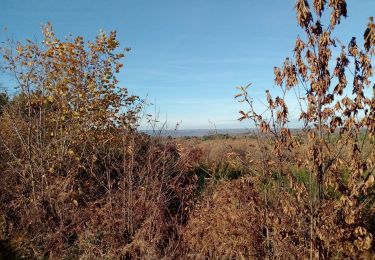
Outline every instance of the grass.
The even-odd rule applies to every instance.
[[[123,210],[118,211],[111,209],[108,199],[114,200],[113,205],[122,204],[121,177],[114,177],[112,194],[110,198],[106,189],[102,189],[99,198],[93,186],[83,184],[87,181],[100,184],[86,174],[80,175],[82,188],[87,189],[78,200],[79,208],[67,208],[72,216],[76,214],[87,216],[86,222],[85,235],[74,230],[66,231],[63,238],[68,244],[57,252],[64,253],[66,257],[73,258],[80,256],[97,257],[103,255],[114,257],[119,247],[116,243],[120,242],[128,246],[126,256],[161,257],[166,255],[181,259],[188,255],[200,258],[233,257],[261,257],[269,254],[265,236],[267,229],[271,230],[272,239],[276,239],[277,234],[284,238],[273,246],[273,254],[282,258],[292,255],[304,257],[305,230],[299,221],[307,217],[309,212],[302,213],[309,207],[297,197],[304,196],[308,200],[309,196],[318,197],[318,188],[315,178],[307,169],[290,164],[284,165],[284,175],[278,172],[277,167],[272,169],[269,177],[259,175],[261,165],[257,161],[260,155],[255,138],[247,136],[236,136],[232,138],[220,135],[209,138],[161,138],[157,141],[152,139],[146,139],[144,143],[139,143],[136,169],[138,176],[135,183],[133,217],[136,226],[133,235],[128,231],[127,224],[122,219]],[[332,201],[340,199],[340,193],[332,187],[326,187],[324,191],[324,201]],[[375,202],[372,188],[369,195],[360,199],[366,203],[366,210],[370,213]],[[10,254],[18,254],[23,251],[13,243],[2,243],[4,250]],[[176,162],[185,169],[185,179],[173,179]],[[123,231],[111,238],[112,220],[121,223]],[[304,186],[306,190],[302,194],[291,185],[290,175],[299,184]],[[95,171],[105,171],[108,165],[107,161],[99,160]],[[172,180],[161,172],[160,179],[150,180],[164,166]],[[164,158],[159,165],[152,165],[152,170],[147,173],[141,173],[149,167],[148,163]],[[350,171],[342,171],[341,178],[346,186]],[[30,241],[25,235],[20,244],[29,249]],[[99,224],[92,216],[105,220],[106,225]],[[173,143],[177,142],[180,148],[178,157]],[[121,154],[113,154],[113,159],[121,161]],[[91,202],[100,205],[100,209],[90,207]],[[151,235],[158,242],[154,243],[146,238]],[[367,225],[370,231],[373,225],[370,220]],[[164,193],[152,192],[167,188]],[[170,214],[176,214],[176,218],[166,217]],[[163,220],[159,219],[160,215],[167,214]],[[154,222],[159,223],[157,229],[153,226]],[[107,240],[113,243],[109,249]],[[166,196],[164,200],[158,201],[161,196]],[[151,220],[147,217],[153,211]],[[126,231],[126,238],[120,238]],[[293,214],[287,210],[297,210]],[[266,221],[263,217],[270,214]],[[116,185],[116,178],[121,182]],[[255,230],[251,234],[247,230]],[[99,158],[106,154],[100,153]],[[23,254],[32,252],[26,250]],[[180,249],[170,251],[176,247]],[[10,235],[11,240],[16,239]],[[180,241],[178,246],[175,241]]]

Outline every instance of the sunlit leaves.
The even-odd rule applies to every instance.
[[[287,58],[280,67],[274,67],[275,84],[283,95],[275,98],[266,90],[265,111],[259,115],[254,108],[250,93],[240,94],[249,105],[249,113],[242,112],[241,120],[251,119],[261,133],[266,133],[273,146],[272,154],[277,158],[280,164],[290,156],[298,165],[308,169],[313,174],[319,188],[317,208],[312,217],[320,216],[314,226],[313,235],[329,248],[334,247],[338,250],[344,250],[349,256],[356,256],[356,251],[369,249],[373,237],[363,225],[361,202],[361,196],[367,196],[374,186],[374,146],[370,143],[374,141],[375,129],[375,85],[372,78],[374,74],[372,65],[375,41],[375,26],[371,17],[364,35],[364,50],[358,45],[355,36],[346,46],[337,38],[333,38],[333,31],[343,17],[347,18],[347,6],[345,0],[312,0],[315,13],[311,14],[309,0],[297,0],[295,7],[297,14],[297,21],[305,35],[296,39],[294,50],[294,59]],[[305,154],[301,157],[294,147],[293,137],[288,130],[288,121],[289,113],[285,98],[291,89],[297,97],[300,108],[300,119],[304,124],[304,133],[306,144]],[[332,214],[329,221],[323,221],[325,189],[333,189],[342,196],[340,200],[331,202],[339,213]],[[322,15],[325,9],[330,15],[329,25],[325,26],[321,20],[327,19]],[[340,227],[342,234],[329,235],[332,227]],[[351,232],[355,234],[352,238],[345,237],[345,232]],[[334,57],[336,47],[341,48],[338,56]],[[270,167],[276,171],[282,172],[282,167]],[[366,91],[372,85],[373,91]],[[271,169],[264,169],[265,173]]]
[[[316,12],[319,17],[321,16],[324,9],[325,8],[326,0],[314,0],[313,5],[314,3],[314,8]]]
[[[364,42],[365,40],[364,46],[367,52],[368,50],[368,53],[371,49],[372,55],[374,51],[373,48],[375,45],[375,25],[373,21],[373,17],[369,17],[369,22],[364,34]]]
[[[341,16],[347,17],[347,5],[345,0],[329,0],[329,6],[333,9],[331,12],[331,17],[330,21],[331,27],[333,27],[337,24],[340,24]]]
[[[313,19],[312,16],[309,5],[307,0],[297,0],[295,7],[295,8],[297,11],[297,20],[300,26],[305,29],[309,26]]]

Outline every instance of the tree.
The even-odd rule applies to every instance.
[[[315,182],[318,187],[318,192],[315,197],[310,184],[309,204],[310,220],[311,259],[315,248],[323,255],[323,248],[340,248],[349,255],[361,250],[366,250],[371,247],[372,235],[364,226],[363,211],[365,207],[363,200],[374,186],[375,152],[373,143],[375,134],[375,84],[371,80],[373,69],[371,61],[375,51],[375,26],[371,16],[363,37],[364,41],[363,49],[358,46],[354,36],[347,46],[333,36],[334,30],[343,17],[347,18],[347,5],[345,0],[315,0],[310,2],[306,0],[297,0],[295,6],[298,24],[305,35],[296,39],[294,51],[294,59],[287,58],[282,66],[274,68],[276,86],[281,88],[283,95],[273,98],[267,91],[267,107],[270,115],[268,119],[254,110],[251,97],[246,87],[240,87],[241,92],[237,97],[250,105],[250,110],[246,112],[241,111],[241,119],[252,119],[262,132],[272,134],[274,142],[274,151],[280,165],[290,151],[296,163],[310,170],[310,182]],[[298,154],[301,144],[288,128],[289,111],[284,98],[291,91],[298,93],[307,93],[303,96],[297,96],[301,110],[300,119],[304,125],[303,129],[307,150],[302,156]],[[330,190],[337,192],[338,199],[332,204],[329,195]],[[324,21],[322,15],[326,8],[330,13],[330,21]],[[332,51],[336,48],[340,48],[340,55],[334,59]],[[328,204],[336,209],[329,214],[326,209]],[[332,235],[333,227],[341,230]]]
[[[118,50],[119,44],[115,31],[108,34],[101,31],[94,41],[85,43],[82,37],[70,37],[60,41],[55,35],[50,24],[43,27],[44,39],[42,43],[28,41],[24,44],[10,42],[0,50],[5,62],[5,70],[14,76],[18,85],[18,92],[7,107],[0,119],[0,173],[3,183],[0,189],[0,223],[9,236],[9,240],[22,240],[22,255],[26,258],[123,258],[162,258],[166,255],[179,254],[180,226],[186,222],[195,194],[195,180],[191,170],[199,155],[180,149],[173,140],[151,137],[137,131],[139,113],[143,106],[143,101],[119,86],[117,76],[122,66],[121,62],[125,52]]]
[[[51,24],[47,24],[43,29],[44,40],[40,43],[28,40],[24,44],[9,40],[0,48],[4,63],[4,70],[15,77],[18,92],[12,101],[12,105],[3,116],[3,128],[0,133],[3,138],[6,153],[19,168],[18,172],[31,187],[33,201],[35,202],[40,191],[44,195],[46,173],[70,174],[67,165],[81,165],[81,161],[87,161],[86,155],[89,151],[97,151],[99,146],[112,140],[114,132],[122,133],[123,137],[137,128],[138,116],[143,104],[139,97],[129,94],[127,89],[118,86],[119,81],[116,77],[123,65],[120,61],[128,50],[118,51],[119,44],[115,30],[108,35],[101,31],[94,41],[85,43],[83,37],[67,37],[63,42],[56,37]],[[14,147],[15,142],[21,144]],[[79,171],[77,166],[74,172]]]

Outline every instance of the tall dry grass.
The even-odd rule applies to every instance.
[[[120,87],[116,77],[123,65],[120,61],[126,53],[118,50],[119,44],[115,32],[99,34],[93,42],[85,42],[82,37],[58,39],[49,24],[43,30],[45,38],[41,44],[31,41],[21,44],[10,40],[1,49],[5,70],[12,73],[18,85],[18,93],[8,100],[1,94],[0,113],[0,202],[1,250],[7,251],[7,255],[29,258],[106,259],[207,259],[211,258],[314,259],[370,259],[374,253],[375,214],[374,185],[374,97],[368,90],[373,72],[370,58],[374,55],[375,27],[371,18],[365,33],[363,50],[352,40],[347,51],[342,47],[333,72],[328,67],[335,42],[330,33],[347,13],[345,1],[316,1],[298,0],[296,6],[298,23],[308,38],[296,40],[295,60],[287,59],[281,68],[275,68],[275,82],[281,88],[282,96],[274,97],[267,91],[267,113],[258,114],[246,87],[241,87],[238,97],[250,107],[248,112],[241,111],[241,119],[251,119],[259,132],[251,138],[215,138],[187,140],[147,136],[137,131],[144,101]],[[301,118],[306,123],[303,131],[297,133],[288,128],[289,112],[285,99],[287,92],[299,86],[306,90],[306,104],[301,106]],[[340,96],[348,85],[345,72],[349,69],[349,57],[354,65],[353,98]],[[320,21],[324,9],[331,11],[329,27],[323,28]],[[331,74],[339,84],[331,89]]]

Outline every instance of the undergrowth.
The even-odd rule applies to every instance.
[[[14,76],[17,87],[10,96],[0,93],[0,172],[2,183],[0,187],[0,258],[52,259],[307,259],[370,259],[374,253],[375,212],[374,185],[375,155],[374,146],[375,124],[375,96],[369,92],[373,70],[371,59],[374,54],[375,26],[371,17],[364,35],[364,48],[359,48],[354,37],[347,48],[330,34],[347,13],[345,0],[297,0],[296,4],[297,20],[305,38],[297,38],[294,53],[295,60],[287,59],[280,68],[275,68],[275,82],[283,95],[273,98],[267,90],[266,112],[257,113],[247,87],[241,87],[237,98],[248,105],[249,110],[240,112],[242,120],[251,120],[256,129],[245,136],[213,135],[198,138],[169,138],[147,135],[138,130],[145,101],[119,85],[117,77],[123,65],[121,61],[129,49],[120,50],[116,32],[100,33],[92,42],[86,42],[81,36],[58,39],[49,23],[43,28],[44,40],[40,43],[29,40],[24,43],[9,40],[1,46],[2,61],[6,72]],[[285,99],[288,92],[297,88],[307,95],[299,97],[303,130],[289,129],[289,111]],[[351,96],[342,96],[349,84],[346,75],[351,65],[353,80]],[[333,48],[341,47],[335,66],[331,68]],[[322,26],[323,10],[330,11],[329,26]]]

